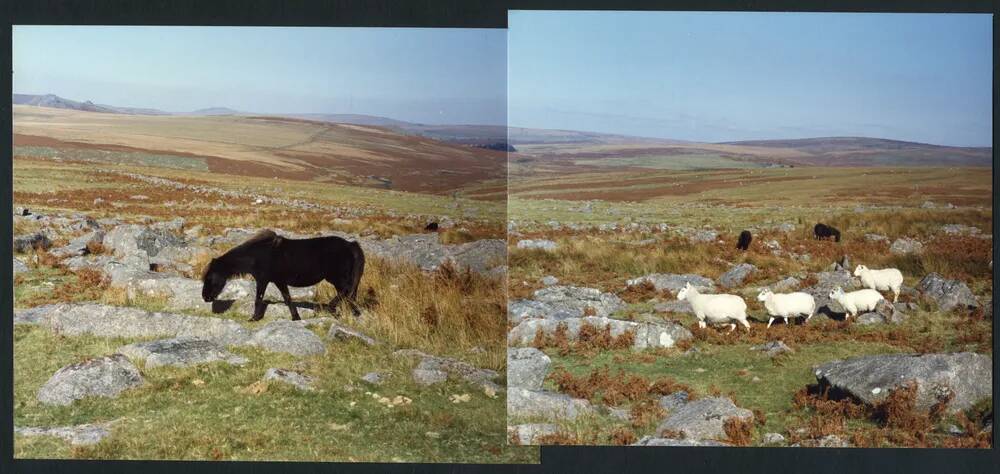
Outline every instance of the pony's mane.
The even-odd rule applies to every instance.
[[[263,229],[244,242],[240,244],[224,254],[224,256],[234,253],[238,253],[250,247],[253,247],[263,242],[272,242],[280,237],[273,231],[269,229]]]

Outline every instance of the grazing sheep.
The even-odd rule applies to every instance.
[[[838,286],[834,290],[830,292],[829,297],[842,305],[850,316],[855,316],[862,311],[870,311],[875,309],[878,303],[885,299],[878,291],[871,289],[864,289],[845,293],[842,288]]]
[[[858,265],[853,274],[859,277],[864,287],[880,291],[893,291],[893,302],[895,303],[898,299],[903,281],[903,276],[899,269],[893,268],[880,269],[876,270],[869,269],[864,265]]]
[[[737,246],[737,249],[744,251],[747,250],[752,240],[752,236],[749,230],[743,230],[739,235]]]
[[[840,242],[841,234],[839,230],[831,226],[828,226],[822,223],[817,223],[814,227],[814,235],[815,239],[820,240],[829,239],[827,238],[833,237],[836,242]]]
[[[802,292],[775,294],[769,288],[763,288],[756,299],[762,302],[770,317],[767,325],[768,329],[777,317],[781,317],[786,325],[788,323],[788,318],[805,316],[805,321],[809,321],[816,309],[816,305],[815,300],[812,295]]]
[[[750,326],[747,320],[746,311],[747,305],[740,296],[728,294],[700,294],[698,290],[688,282],[678,293],[676,298],[681,301],[686,300],[690,303],[693,311],[699,322],[699,327],[706,328],[706,321],[715,324],[729,322],[730,332],[736,329],[736,324],[731,321],[738,322],[750,331]]]

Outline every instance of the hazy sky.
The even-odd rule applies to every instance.
[[[704,141],[831,136],[870,136],[950,145],[987,146],[992,145],[992,15],[910,14],[834,14],[617,12],[538,12],[514,11],[509,13],[508,74],[509,125],[514,126],[583,130]]]
[[[314,112],[371,114],[424,123],[504,124],[506,107],[506,31],[498,29],[311,28],[211,27],[110,27],[16,26],[13,32],[13,92],[35,94],[52,93],[69,99],[121,106],[148,107],[177,112],[217,106],[253,112]]]

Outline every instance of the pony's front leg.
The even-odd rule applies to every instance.
[[[256,280],[256,293],[255,298],[254,313],[250,320],[251,321],[257,321],[263,318],[266,309],[266,305],[264,301],[264,295],[269,282],[264,280]]]
[[[281,293],[284,300],[290,311],[292,320],[300,320],[300,318],[297,309],[293,303],[287,284],[276,284],[276,285]]]

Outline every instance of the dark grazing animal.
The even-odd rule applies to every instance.
[[[836,242],[840,242],[841,234],[839,230],[831,226],[828,226],[822,223],[817,223],[814,228],[814,233],[815,239],[820,240],[824,240],[833,237]]]
[[[750,231],[744,229],[739,235],[737,246],[737,249],[744,251],[747,250],[752,240],[752,236]]]
[[[364,254],[359,244],[336,236],[302,239],[290,239],[282,237],[270,230],[262,230],[248,240],[220,256],[211,260],[203,277],[203,300],[210,303],[218,297],[231,277],[239,275],[251,275],[256,283],[256,291],[254,313],[250,321],[256,321],[262,318],[266,309],[264,294],[269,283],[274,283],[281,293],[284,301],[289,307],[293,321],[300,318],[289,293],[288,286],[299,287],[313,286],[323,280],[330,282],[339,293],[327,304],[332,313],[341,301],[347,301],[356,317],[360,312],[356,300],[358,287],[364,270]]]
[[[423,229],[426,231],[437,231],[439,227],[439,226],[437,222],[431,222]]]

